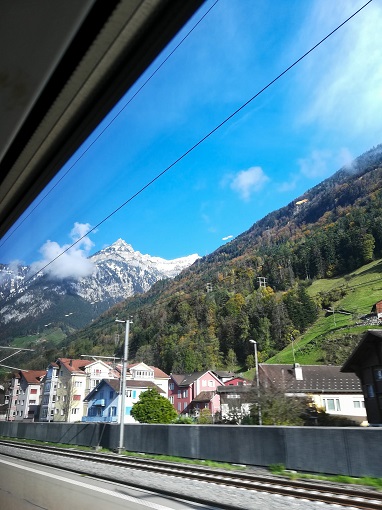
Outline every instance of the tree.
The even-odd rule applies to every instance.
[[[238,363],[236,355],[234,350],[233,349],[229,349],[225,360],[227,369],[230,371],[236,370],[235,369]]]
[[[210,409],[206,408],[205,408],[201,410],[199,415],[197,419],[197,423],[200,424],[212,424],[213,422],[213,418]]]
[[[307,413],[309,406],[309,399],[302,396],[295,396],[287,395],[286,388],[278,388],[273,385],[266,387],[262,385],[260,389],[259,395],[257,395],[257,390],[252,392],[251,400],[255,403],[251,406],[250,415],[243,423],[248,424],[259,424],[259,405],[261,410],[262,420],[263,425],[303,425],[306,419]]]
[[[146,391],[141,393],[138,401],[132,407],[131,414],[135,420],[141,423],[159,423],[168,424],[173,422],[177,416],[177,412],[169,401],[158,393],[155,389],[149,389]]]
[[[255,356],[252,354],[251,354],[246,357],[246,361],[245,363],[247,370],[250,370],[255,367],[256,363],[255,362]]]

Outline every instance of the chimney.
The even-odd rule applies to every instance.
[[[294,363],[293,368],[296,381],[297,380],[303,380],[303,377],[302,368],[299,363]]]
[[[69,366],[72,366],[73,364],[73,359],[70,359],[69,364]]]

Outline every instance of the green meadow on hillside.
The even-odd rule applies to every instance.
[[[308,289],[309,296],[320,302],[324,299],[328,310],[335,309],[333,313],[321,309],[318,319],[307,331],[279,353],[266,362],[271,363],[291,363],[295,361],[302,364],[319,364],[328,362],[328,350],[337,350],[335,359],[341,362],[351,351],[359,336],[368,329],[379,328],[375,325],[370,326],[359,318],[370,313],[374,304],[382,299],[382,260],[376,260],[341,278],[316,280]]]

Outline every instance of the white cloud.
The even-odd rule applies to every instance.
[[[224,241],[226,241],[233,238],[233,235],[229,235],[224,237],[221,239]]]
[[[329,169],[329,165],[331,157],[331,152],[327,150],[313,150],[309,157],[299,159],[298,162],[300,169],[301,174],[309,178],[315,179],[319,178],[323,178],[327,176],[331,173]]]
[[[260,191],[269,180],[269,178],[263,171],[261,167],[252,167],[247,170],[240,171],[233,177],[231,179],[230,187],[240,195],[243,200],[249,200],[252,193]]]
[[[82,238],[91,229],[91,225],[76,222],[70,233],[70,236],[73,242],[79,241],[75,245],[71,247],[72,243],[61,246],[55,241],[46,241],[40,249],[43,258],[31,265],[31,272],[37,272],[49,264],[43,271],[46,274],[53,279],[61,279],[68,278],[79,279],[91,275],[93,271],[94,267],[93,263],[87,259],[90,250],[95,244],[87,237]]]
[[[338,151],[322,150],[313,150],[309,156],[298,160],[298,164],[300,168],[300,174],[308,178],[315,179],[323,179],[331,175],[342,167],[348,167],[350,170],[353,158],[348,148],[342,148]]]
[[[382,4],[374,1],[358,14],[309,56],[304,61],[299,73],[301,92],[305,98],[304,111],[300,117],[301,122],[308,125],[319,123],[324,126],[332,126],[340,129],[351,130],[353,134],[361,133],[365,130],[380,129],[380,113],[382,106],[382,67],[380,63],[382,59]],[[315,4],[300,36],[309,45],[317,41],[361,6],[360,1],[341,0],[334,2],[323,2],[319,0]]]

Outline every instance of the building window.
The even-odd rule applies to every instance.
[[[109,399],[111,399],[112,400],[114,395],[114,391],[112,389],[109,393]]]
[[[74,415],[79,414],[79,409],[77,408],[72,408],[71,410],[71,414]]]
[[[174,404],[174,396],[170,396],[169,399],[170,403],[173,404]]]
[[[188,408],[187,407],[187,402],[184,402],[184,409]]]
[[[182,397],[183,398],[187,398],[188,396],[188,390],[183,390]]]
[[[181,390],[178,390],[178,398],[181,398]]]
[[[82,381],[75,381],[75,387],[81,387],[82,385]]]
[[[325,403],[325,399],[324,402],[327,411],[341,411],[340,400],[338,399],[326,399],[326,405]]]
[[[181,404],[182,403],[178,402],[178,406],[176,407],[178,407],[178,411],[181,411]]]
[[[31,389],[31,394],[37,394],[37,389]]]
[[[360,401],[353,401],[353,406],[355,409],[359,409],[361,407],[360,405]]]
[[[133,390],[132,393],[132,398],[135,399],[137,395],[137,391],[135,390]]]
[[[36,404],[36,400],[30,400],[29,403],[31,405],[35,405]]]
[[[73,400],[76,401],[81,400],[81,395],[73,395]]]
[[[174,383],[169,383],[169,388],[170,390],[174,390]]]
[[[131,390],[126,390],[126,397],[131,398]]]
[[[214,381],[213,380],[209,380],[208,382],[208,386],[210,387],[214,387]]]

